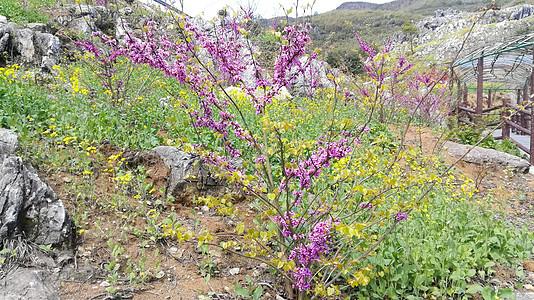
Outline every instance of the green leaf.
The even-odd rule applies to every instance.
[[[494,300],[495,296],[495,292],[492,287],[486,286],[486,288],[485,286],[481,292],[482,296],[484,300]]]
[[[500,298],[504,298],[515,299],[515,295],[513,293],[513,289],[511,288],[507,288],[503,289],[499,289],[497,295]]]
[[[476,270],[474,269],[469,269],[467,272],[467,277],[472,277],[476,274]]]
[[[242,296],[246,298],[249,298],[250,296],[249,291],[246,289],[238,285],[236,285],[235,290],[236,294]]]
[[[481,285],[476,284],[474,285],[469,285],[467,289],[466,293],[471,294],[475,294],[482,291],[483,289]]]
[[[259,300],[261,297],[263,293],[263,288],[260,284],[255,290],[252,297],[253,299],[254,300]]]

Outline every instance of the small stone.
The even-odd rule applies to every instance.
[[[92,286],[92,289],[98,289],[98,286]]]
[[[170,253],[175,254],[178,252],[178,248],[174,247],[171,247],[169,250]]]
[[[276,295],[275,299],[278,300],[284,300],[286,299],[280,296],[281,295]]]
[[[228,286],[224,286],[224,291],[228,293],[231,293],[231,291],[229,287]]]
[[[525,284],[524,287],[525,289],[534,291],[534,286],[530,284]]]
[[[64,177],[63,180],[65,183],[69,183],[72,182],[72,178],[68,177]]]
[[[240,268],[232,268],[229,270],[229,274],[231,275],[235,275],[239,274],[240,270]]]
[[[265,263],[262,263],[258,266],[263,269],[267,269],[268,267],[269,266]]]
[[[259,270],[255,270],[252,272],[252,276],[255,277],[259,277],[261,276],[261,272]]]
[[[184,253],[185,249],[179,249],[176,255],[178,258],[182,258],[184,255]]]
[[[208,206],[204,205],[206,206],[202,206],[201,210],[204,212],[209,212],[209,210],[210,210]]]
[[[156,276],[156,278],[163,278],[165,276],[165,272],[162,270],[160,270]]]
[[[109,287],[110,285],[110,283],[106,280],[105,280],[101,282],[100,285],[102,287]]]

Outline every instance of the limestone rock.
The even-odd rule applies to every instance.
[[[97,18],[98,16],[97,10],[93,6],[89,5],[74,5],[74,14],[77,16],[90,16],[93,18]]]
[[[36,171],[30,166],[25,165],[20,157],[12,155],[18,147],[16,135],[11,130],[0,129],[0,241],[23,234],[29,240],[36,243],[45,245],[52,244],[58,246],[68,247],[72,246],[74,236],[73,223],[62,202],[48,184],[44,183],[38,176]]]
[[[93,21],[88,17],[79,17],[74,19],[70,22],[69,27],[76,31],[77,31],[88,36],[92,34],[92,32],[96,30],[96,27]]]
[[[69,247],[73,245],[74,231],[74,225],[62,202],[48,184],[44,183],[38,176],[31,166],[26,166],[19,157],[0,154],[0,212],[0,240],[24,234],[25,238],[38,244],[51,244],[62,247]]]
[[[0,128],[0,155],[5,154],[10,155],[16,152],[18,147],[18,138],[16,134],[12,131],[7,129]]]
[[[13,40],[12,42],[16,50],[20,55],[23,61],[29,63],[33,62],[35,58],[35,48],[33,42],[34,32],[30,29],[24,28],[26,29],[16,30],[12,32],[13,36]]]
[[[208,195],[215,196],[221,196],[228,192],[233,192],[236,198],[241,198],[242,194],[236,189],[232,189],[223,181],[211,175],[208,167],[199,157],[170,146],[158,146],[148,153],[158,155],[170,170],[170,175],[167,180],[167,184],[166,193],[175,197],[176,202],[185,205],[190,205],[195,197]]]
[[[290,77],[295,77],[295,79],[292,83],[290,90],[291,94],[302,96],[306,96],[312,92],[310,86],[314,83],[316,88],[332,88],[333,86],[332,82],[328,79],[327,74],[327,66],[326,62],[320,61],[315,59],[309,62],[309,57],[305,56],[299,59],[301,65],[306,67],[304,74],[299,71],[299,67],[296,66],[292,68],[290,73]]]
[[[7,18],[5,16],[1,15],[0,16],[0,24],[6,24],[7,22]]]
[[[53,66],[58,64],[60,55],[61,47],[61,43],[58,37],[53,35],[49,33],[35,32],[34,45],[41,58],[41,63],[40,65],[42,69],[52,72]]]
[[[46,24],[40,23],[29,23],[25,25],[27,28],[32,30],[33,31],[39,31],[44,32],[46,29]]]
[[[520,7],[510,15],[510,20],[518,20],[531,16],[533,13],[534,15],[534,6],[532,5],[527,5]]]
[[[500,167],[504,169],[508,168],[515,171],[524,173],[528,171],[530,166],[529,162],[516,156],[506,153],[491,149],[489,149],[460,144],[452,142],[445,142],[444,147],[448,149],[449,154],[454,157],[459,158],[466,154],[462,159],[463,161],[478,164],[487,164]]]
[[[6,52],[8,44],[10,36],[10,34],[6,32],[0,37],[0,53]]]
[[[52,280],[53,274],[45,270],[33,269],[19,268],[8,274],[0,281],[0,298],[6,300],[24,300],[28,299],[37,300],[59,300],[60,298]]]

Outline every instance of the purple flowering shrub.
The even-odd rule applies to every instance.
[[[232,18],[225,17],[207,25],[185,16],[177,16],[175,30],[160,28],[154,23],[148,23],[140,34],[129,33],[122,42],[98,35],[99,42],[83,42],[78,45],[96,58],[103,71],[95,73],[112,93],[121,94],[120,81],[112,81],[115,60],[125,59],[137,65],[147,66],[175,80],[189,93],[188,101],[180,101],[181,108],[191,120],[190,124],[198,134],[196,142],[182,145],[184,149],[195,152],[203,161],[211,166],[213,172],[244,193],[258,212],[254,223],[237,222],[235,239],[214,244],[216,234],[207,232],[186,232],[176,224],[162,224],[164,235],[182,241],[197,241],[199,246],[209,245],[265,261],[285,279],[286,291],[290,297],[301,299],[339,295],[345,286],[366,285],[374,275],[372,268],[362,263],[397,225],[408,218],[408,213],[423,204],[425,193],[416,192],[439,181],[430,168],[423,169],[417,160],[408,158],[413,154],[385,152],[377,145],[361,143],[362,138],[370,133],[369,122],[361,122],[354,114],[366,106],[357,107],[340,105],[347,98],[338,75],[329,74],[330,88],[319,89],[312,65],[316,62],[317,52],[309,49],[308,25],[287,26],[278,35],[279,51],[271,66],[259,62],[258,52],[248,35],[247,22],[251,15],[245,13]],[[233,193],[223,197],[201,197],[198,201],[210,207],[216,207],[220,214],[243,220],[243,214],[232,206]],[[308,83],[307,97],[302,99],[282,98],[284,89],[291,87],[301,77]],[[371,64],[368,70],[370,77],[381,84],[389,80],[385,73],[374,76],[372,71],[386,62],[369,49]],[[411,66],[400,60],[397,66],[388,70],[390,76],[403,73]],[[217,139],[217,150],[205,139],[207,130]],[[321,119],[310,128],[309,119]],[[373,113],[372,108],[368,113],[369,121]]]
[[[410,115],[415,112],[415,117],[426,124],[439,124],[448,114],[448,104],[451,102],[447,72],[433,67],[429,67],[401,54],[393,54],[390,43],[378,52],[356,34],[357,40],[361,48],[368,56],[363,65],[369,80],[360,91],[365,103],[376,108],[379,115],[379,120],[383,123],[391,122],[400,115]]]

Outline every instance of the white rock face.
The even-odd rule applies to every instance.
[[[489,149],[460,144],[452,142],[445,142],[444,147],[448,149],[449,155],[456,158],[462,158],[462,161],[478,164],[485,164],[497,166],[502,168],[524,173],[529,171],[530,166],[529,162],[516,156],[506,153],[491,149]]]
[[[419,31],[419,33],[413,42],[417,46],[416,51],[416,55],[423,58],[430,58],[440,61],[448,61],[454,58],[460,49],[465,40],[467,39],[461,54],[466,54],[479,47],[491,43],[499,42],[516,35],[520,36],[522,30],[527,30],[530,23],[526,18],[534,14],[534,5],[522,5],[493,11],[489,11],[482,17],[482,12],[466,12],[453,10],[441,11],[436,11],[434,16],[425,18],[415,24]],[[407,41],[396,46],[400,48],[409,48],[409,42]],[[468,36],[469,30],[473,24],[474,20],[478,20],[476,25]]]

